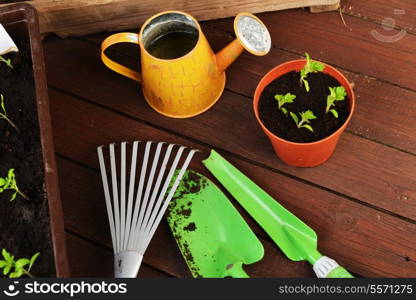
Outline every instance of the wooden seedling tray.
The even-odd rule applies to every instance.
[[[31,6],[24,4],[17,4],[0,9],[0,22],[11,36],[18,46],[21,59],[11,72],[18,73],[20,86],[14,85],[17,77],[10,75],[0,80],[0,91],[6,99],[7,111],[20,130],[15,130],[2,120],[1,126],[2,138],[0,142],[2,146],[1,155],[2,159],[0,176],[5,176],[8,168],[16,168],[16,176],[19,186],[29,199],[20,198],[10,202],[8,198],[10,194],[2,193],[1,204],[2,217],[0,221],[0,245],[18,258],[30,256],[39,250],[40,254],[33,268],[34,275],[38,277],[68,277],[69,273],[62,207],[60,198],[49,108],[48,94],[43,55],[36,12]],[[32,69],[28,74],[27,69]]]

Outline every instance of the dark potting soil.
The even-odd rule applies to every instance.
[[[16,54],[8,54],[3,57],[12,59],[13,69],[9,68],[6,64],[0,62],[0,92],[4,97],[4,102],[8,117],[15,123],[19,131],[15,130],[6,120],[0,118],[0,177],[6,177],[9,169],[14,168],[18,187],[30,200],[25,199],[19,195],[11,203],[9,200],[13,192],[9,190],[0,193],[0,249],[4,248],[17,258],[29,258],[38,251],[40,254],[32,268],[31,273],[36,277],[55,277],[55,268],[51,240],[48,207],[45,191],[43,161],[40,141],[32,64],[30,46],[25,37],[12,36],[20,51]]]
[[[318,141],[332,134],[344,124],[349,115],[349,100],[348,95],[344,101],[335,101],[335,109],[338,113],[338,118],[335,118],[332,113],[325,114],[327,97],[330,94],[329,87],[334,87],[342,85],[336,79],[324,73],[313,73],[308,75],[307,79],[310,86],[309,94],[300,83],[300,73],[293,71],[278,78],[269,84],[264,90],[260,97],[259,104],[259,116],[264,125],[274,134],[279,137],[289,141],[301,143],[306,143]],[[317,119],[311,120],[310,124],[314,131],[312,132],[305,128],[298,128],[289,113],[286,116],[278,107],[278,101],[273,97],[277,94],[285,95],[287,92],[297,96],[293,103],[289,103],[284,105],[287,110],[297,114],[308,110],[312,110]]]

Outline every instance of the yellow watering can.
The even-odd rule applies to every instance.
[[[193,117],[204,112],[214,105],[221,95],[225,86],[225,70],[245,49],[251,53],[260,56],[267,54],[271,47],[271,40],[269,32],[263,23],[254,15],[247,13],[241,13],[234,19],[234,27],[237,38],[217,54],[214,54],[205,37],[198,22],[191,15],[178,11],[166,11],[153,16],[144,23],[139,34],[131,33],[118,33],[110,36],[103,41],[101,48],[101,58],[105,65],[112,70],[141,83],[144,96],[149,105],[158,112],[168,117],[181,118]],[[112,45],[125,42],[139,44],[141,54],[141,74],[114,61],[106,56],[105,50]]]

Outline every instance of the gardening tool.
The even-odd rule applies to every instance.
[[[115,256],[114,262],[115,274],[116,278],[136,277],[146,250],[191,160],[196,151],[185,148],[187,147],[172,144],[134,141],[131,148],[130,174],[128,192],[126,187],[127,177],[126,167],[128,163],[126,142],[120,143],[120,180],[118,185],[115,144],[109,144],[109,157],[111,168],[111,178],[112,200],[110,193],[110,189],[108,181],[103,146],[97,148],[103,184],[106,205],[109,221],[113,247]],[[136,192],[136,168],[139,164],[138,159],[139,146],[144,146],[144,152],[141,161],[141,169]],[[177,176],[173,179],[174,173],[186,150],[188,153]],[[160,159],[163,153],[163,162]],[[149,163],[152,157],[151,168]]]
[[[101,45],[101,58],[105,65],[114,71],[141,83],[144,96],[149,105],[158,112],[168,117],[183,118],[195,116],[209,109],[218,100],[222,93],[225,85],[225,70],[245,49],[251,53],[260,56],[267,54],[271,47],[271,40],[269,32],[263,23],[252,14],[241,13],[235,17],[234,27],[237,38],[222,50],[215,55],[209,45],[198,22],[191,15],[178,11],[168,11],[157,14],[146,21],[141,28],[140,34],[130,33],[119,33],[109,36]],[[141,74],[117,63],[106,56],[105,50],[112,45],[125,42],[139,44],[141,52]]]
[[[319,278],[349,278],[353,276],[345,269],[337,264],[334,260],[320,254],[317,249],[317,235],[313,230],[281,205],[252,181],[226,160],[212,149],[210,156],[202,162],[210,171],[224,186],[243,207],[260,225],[269,235],[285,254],[288,258],[294,261],[306,260],[313,265],[313,269]]]
[[[241,216],[228,199],[214,183],[204,176],[189,169],[185,174],[168,209],[167,218],[169,225],[181,251],[194,277],[222,278],[227,277],[245,278],[249,276],[243,270],[242,264],[251,264],[262,259],[264,254],[263,246]]]
[[[18,52],[18,49],[14,42],[5,29],[1,23],[0,26],[0,55],[3,55],[10,52]]]

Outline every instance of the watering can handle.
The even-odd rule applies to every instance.
[[[122,65],[112,60],[106,56],[105,51],[110,46],[120,43],[133,43],[139,45],[139,38],[138,34],[132,33],[118,33],[112,35],[108,37],[102,42],[101,49],[101,58],[104,64],[110,69],[118,73],[136,81],[140,83],[141,81],[141,75],[140,73]]]

